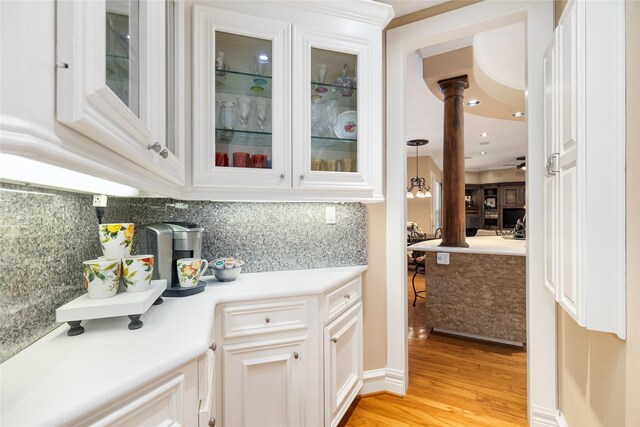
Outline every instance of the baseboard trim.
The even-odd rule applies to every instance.
[[[398,395],[404,396],[406,391],[405,388],[405,380],[403,372],[390,369],[381,368],[381,369],[368,370],[363,373],[363,385],[359,393],[360,395],[364,395],[385,392],[389,392]]]
[[[520,347],[524,347],[524,343],[522,342],[503,339],[461,332],[441,328],[433,327],[432,332],[441,334],[446,335],[450,335],[470,339],[487,342],[494,343],[511,346]]]
[[[558,410],[545,408],[532,405],[531,414],[530,427],[568,427],[562,415]]]

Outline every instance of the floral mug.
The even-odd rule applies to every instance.
[[[193,258],[185,258],[177,260],[177,271],[180,285],[183,287],[191,287],[196,285],[202,274],[208,267],[208,261],[203,259]]]
[[[88,292],[89,298],[94,299],[101,299],[111,297],[117,294],[121,272],[121,260],[114,260],[96,259],[83,262],[83,277],[85,286]]]
[[[137,256],[133,256],[122,258],[122,280],[125,286],[126,292],[141,292],[150,288],[150,283],[153,275],[154,259],[153,255],[141,255]]]
[[[133,241],[134,229],[134,224],[130,223],[119,223],[115,224],[99,224],[99,234],[100,242],[103,254],[106,259],[120,259],[130,256]]]

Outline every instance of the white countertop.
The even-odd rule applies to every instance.
[[[441,247],[437,246],[443,241],[440,239],[421,242],[408,247],[409,250],[432,252],[466,253],[473,254],[489,254],[519,256],[526,256],[526,240],[506,239],[500,236],[478,236],[466,238],[466,242],[469,244],[469,248]]]
[[[225,283],[210,281],[203,293],[183,298],[163,298],[165,303],[150,308],[141,318],[145,325],[140,330],[127,330],[128,317],[91,320],[82,323],[86,333],[73,337],[67,336],[68,325],[64,324],[16,355],[0,365],[1,425],[12,426],[48,426],[68,423],[115,398],[134,390],[139,386],[173,370],[203,354],[212,343],[214,311],[217,304],[237,301],[321,294],[352,279],[366,270],[367,266],[242,274],[236,281]]]

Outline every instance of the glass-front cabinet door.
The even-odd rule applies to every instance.
[[[175,31],[174,10],[184,10],[182,5],[173,1],[117,0],[57,1],[57,36],[56,41],[57,97],[56,114],[59,121],[166,180],[178,185],[184,184],[185,173],[181,138],[175,138],[173,125],[176,121],[173,97],[178,35]],[[171,95],[172,108],[167,109],[167,95]]]
[[[294,178],[293,185],[297,188],[371,191],[367,181],[369,153],[365,143],[369,139],[368,124],[370,112],[367,105],[370,95],[371,78],[364,65],[368,61],[369,43],[352,37],[344,37],[296,27],[294,34],[294,53],[297,59],[294,63],[293,126]]]
[[[201,6],[194,6],[194,64],[196,76],[194,86],[194,185],[236,188],[289,188],[291,184],[290,161],[290,27],[287,23]]]

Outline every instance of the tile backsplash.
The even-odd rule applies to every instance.
[[[0,184],[0,363],[60,325],[55,322],[55,308],[85,293],[82,283],[81,262],[101,255],[97,234],[97,222],[90,195],[5,184]],[[178,201],[161,198],[110,198],[103,222],[133,222],[137,225],[166,221],[192,222],[204,227],[202,255],[209,260],[224,256],[234,256],[248,262],[242,272],[252,272],[359,265],[367,264],[367,219],[365,206],[357,203],[334,204],[322,203],[247,203]],[[336,225],[325,225],[325,206],[336,206]],[[185,203],[186,209],[176,208],[176,204]]]

